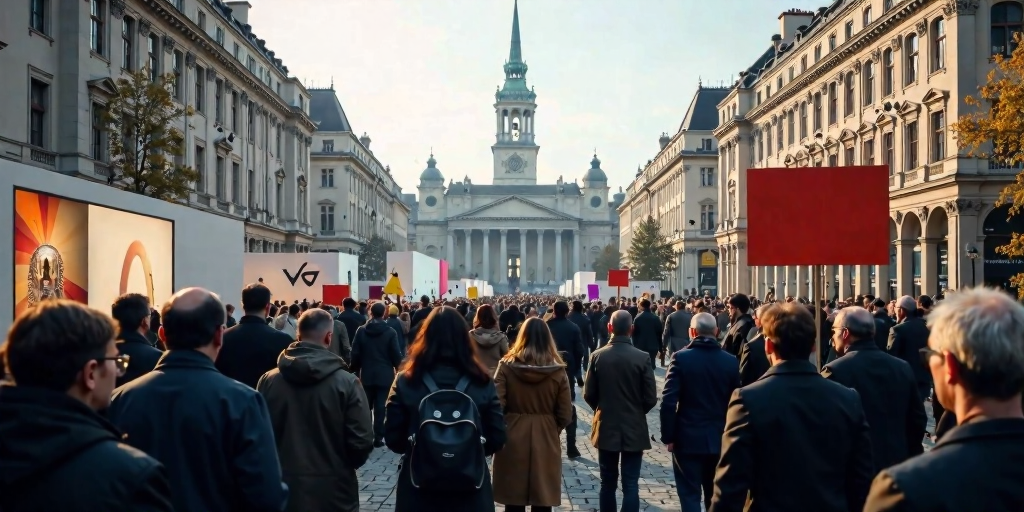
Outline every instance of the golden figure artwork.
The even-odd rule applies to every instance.
[[[33,306],[44,300],[64,298],[64,264],[60,253],[51,245],[45,244],[39,246],[33,253],[30,260],[28,271],[28,305]]]

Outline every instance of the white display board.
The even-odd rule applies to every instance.
[[[661,284],[656,281],[630,281],[630,292],[626,294],[624,290],[624,295],[631,298],[634,297],[640,298],[644,293],[648,293],[649,297],[656,299],[660,298]]]
[[[418,301],[422,295],[440,297],[443,292],[439,283],[440,275],[440,261],[436,259],[415,251],[392,251],[387,253],[387,259],[386,270],[388,274],[398,273],[400,282],[406,297],[413,297],[409,300]]]
[[[323,299],[323,284],[348,284],[354,299],[358,299],[360,286],[358,278],[358,256],[340,253],[245,253],[244,258],[244,278],[246,283],[261,282],[271,290],[274,300],[283,300],[290,303],[296,300],[319,301]]]
[[[359,289],[358,300],[371,299],[370,291],[370,287],[375,286],[384,287],[386,283],[385,281],[359,281]]]
[[[573,295],[586,295],[587,293],[588,285],[596,283],[596,272],[576,272],[573,277]]]
[[[456,298],[465,298],[467,287],[464,280],[449,280],[447,286],[445,298],[451,299]]]

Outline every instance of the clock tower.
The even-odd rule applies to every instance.
[[[505,83],[495,94],[496,130],[496,142],[492,147],[494,162],[493,183],[509,185],[535,185],[537,181],[537,157],[540,149],[535,142],[534,124],[536,105],[536,93],[526,85],[526,75],[528,68],[522,57],[517,0],[514,9],[510,52],[509,57],[504,65]]]

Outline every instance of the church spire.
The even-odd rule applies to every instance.
[[[496,94],[496,100],[527,101],[533,101],[536,96],[526,85],[526,74],[529,66],[523,61],[518,8],[518,0],[516,0],[514,5],[511,40],[508,60],[504,63],[505,81],[504,85]]]
[[[521,41],[519,25],[518,6],[518,0],[515,0],[510,50],[509,59],[509,63],[522,63],[522,58]]]

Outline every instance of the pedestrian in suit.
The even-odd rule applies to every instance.
[[[554,340],[558,351],[566,365],[566,369],[571,383],[579,379],[581,374],[581,362],[585,352],[585,347],[582,334],[576,324],[568,319],[569,307],[567,301],[556,301],[551,309],[553,313],[552,317],[546,322]],[[578,418],[577,418],[575,406],[573,406],[573,418],[571,423],[566,429],[566,435],[567,457],[576,458],[581,455],[575,444]],[[575,387],[570,385],[571,400],[575,401],[576,397]]]
[[[216,367],[221,373],[254,389],[263,374],[277,367],[278,356],[294,341],[291,336],[264,323],[264,319],[270,308],[271,292],[264,284],[248,284],[242,291],[242,306],[244,314],[237,325],[224,331],[223,342],[215,362]]]
[[[874,339],[875,318],[862,307],[848,307],[839,311],[833,323],[832,336],[833,347],[840,357],[826,365],[821,372],[823,377],[856,390],[860,396],[870,428],[874,465],[876,469],[892,466],[922,452],[922,441],[927,420],[923,404],[919,398],[913,373],[907,363],[878,349]]]
[[[673,466],[676,484],[683,512],[702,512],[702,490],[705,502],[710,502],[716,466],[720,457],[722,433],[725,427],[726,413],[730,397],[740,383],[736,357],[722,350],[717,338],[718,331],[716,318],[707,313],[699,313],[692,318],[688,337],[692,339],[688,346],[674,353],[666,377],[660,412],[662,441],[673,458]]]
[[[933,309],[929,317],[930,337],[920,356],[935,381],[935,397],[950,411],[956,412],[958,425],[944,435],[930,451],[881,472],[873,481],[864,512],[936,512],[959,511],[1016,512],[1024,509],[1024,442],[1024,419],[1021,391],[1024,386],[1024,308],[999,290],[969,289],[950,295]]]
[[[822,378],[809,358],[816,346],[816,325],[806,306],[797,303],[773,304],[762,313],[762,322],[766,353],[772,368],[754,384],[735,390],[730,401],[710,512],[855,512],[861,510],[874,472],[869,429],[859,395],[853,390]]]
[[[650,362],[652,369],[656,367],[656,361],[658,354],[664,350],[662,343],[662,324],[657,315],[651,312],[651,301],[645,298],[639,301],[640,309],[640,313],[634,316],[632,338],[634,347],[643,351],[649,355]]]
[[[932,385],[932,378],[928,370],[923,364],[920,358],[919,351],[927,346],[929,335],[929,330],[922,316],[923,311],[917,309],[916,300],[908,295],[902,297],[897,301],[896,308],[897,324],[891,328],[887,348],[888,353],[905,361],[910,365],[914,373],[921,402],[929,397]]]
[[[668,352],[673,354],[687,346],[691,340],[689,335],[691,320],[693,316],[690,312],[686,310],[686,302],[680,299],[676,301],[674,305],[675,311],[669,314],[665,322],[662,338],[662,344]]]
[[[728,330],[723,340],[722,344],[726,351],[735,356],[739,355],[742,345],[746,343],[749,331],[754,328],[754,320],[748,312],[750,308],[750,300],[748,296],[741,294],[737,294],[730,298],[728,302],[728,312],[730,323]]]
[[[883,351],[887,351],[888,347],[888,340],[893,322],[886,310],[886,302],[881,299],[875,299],[871,302],[871,306],[869,309],[872,313],[875,323],[875,341],[877,346]]]
[[[370,320],[364,325],[357,328],[353,341],[351,371],[358,375],[373,415],[374,447],[383,447],[385,406],[390,387],[395,380],[396,370],[401,366],[402,358],[398,334],[386,322],[384,318],[387,308],[383,302],[376,302],[369,308]]]
[[[751,329],[750,334],[755,334],[752,338],[748,335],[749,341],[741,347],[739,357],[739,369],[741,386],[746,386],[760,379],[771,367],[765,352],[765,343],[761,321],[761,313],[770,306],[766,305],[757,309],[754,315],[755,329]]]
[[[612,337],[608,344],[593,353],[584,383],[583,398],[594,410],[591,441],[598,450],[601,484],[599,499],[601,510],[615,510],[617,481],[621,472],[623,498],[621,512],[639,512],[639,480],[643,451],[651,448],[646,415],[657,403],[657,390],[653,369],[650,364],[649,354],[634,347],[629,337],[632,331],[632,317],[626,309],[613,313],[610,324]]]

